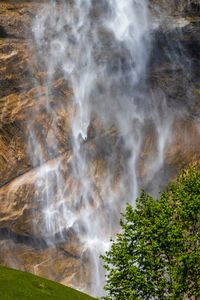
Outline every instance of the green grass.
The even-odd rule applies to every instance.
[[[3,300],[53,300],[51,299],[60,300],[94,300],[94,298],[70,288],[49,280],[24,272],[0,266],[0,299]]]

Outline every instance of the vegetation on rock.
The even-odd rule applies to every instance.
[[[28,273],[15,270],[0,266],[0,299],[3,300],[28,300],[26,299],[33,300],[49,300],[53,299],[60,300],[90,300],[94,299],[94,298],[68,287],[62,285],[58,283],[51,281],[45,279]]]
[[[112,240],[111,250],[107,252],[103,258],[105,263],[107,283],[104,288],[109,294],[102,299],[153,299],[182,299],[185,297],[200,296],[200,203],[200,172],[197,167],[193,165],[187,170],[182,170],[175,183],[171,183],[169,187],[160,195],[160,199],[155,199],[142,190],[140,196],[137,201],[135,210],[131,205],[127,205],[125,214],[121,214],[124,218],[120,222],[123,231],[117,235],[116,240]]]
[[[200,89],[197,89],[196,91],[199,96],[200,94]]]

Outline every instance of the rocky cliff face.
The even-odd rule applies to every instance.
[[[38,129],[37,133],[44,152],[48,143],[48,153],[44,153],[45,163],[49,166],[56,162],[67,160],[70,149],[69,133],[62,128],[70,128],[66,125],[69,120],[65,105],[71,93],[66,82],[62,77],[54,81],[52,92],[56,95],[51,104],[56,106],[57,134],[56,138],[60,146],[58,154],[55,152],[51,143],[53,133],[51,128],[52,118],[46,111],[45,98],[45,88],[42,83],[47,74],[41,70],[40,66],[34,64],[34,57],[35,53],[33,47],[31,28],[33,20],[37,13],[46,4],[37,2],[21,1],[1,1],[0,6],[0,80],[1,84],[0,97],[0,166],[0,196],[1,200],[0,219],[0,263],[44,276],[59,281],[69,283],[74,274],[80,272],[80,258],[78,252],[78,245],[72,234],[67,234],[67,244],[60,244],[58,239],[58,246],[47,245],[40,233],[36,237],[31,219],[36,216],[38,226],[42,226],[42,218],[39,212],[40,205],[39,201],[40,195],[36,192],[34,187],[36,174],[40,168],[29,157],[28,145],[29,126],[33,126]],[[41,84],[40,95],[34,85],[34,81]]]
[[[89,257],[86,251],[80,256],[82,246],[73,230],[65,231],[54,236],[54,244],[50,243],[51,238],[43,229],[43,216],[40,209],[40,200],[45,193],[45,188],[36,189],[34,184],[41,185],[43,178],[41,171],[44,167],[53,169],[57,165],[62,169],[63,181],[68,185],[78,185],[70,173],[71,135],[70,115],[75,110],[71,99],[72,91],[68,84],[58,71],[57,75],[51,85],[51,112],[46,110],[46,91],[45,86],[48,75],[42,62],[37,59],[37,50],[33,40],[31,28],[33,20],[39,11],[48,4],[41,1],[10,1],[0,2],[0,164],[0,263],[9,266],[28,271],[72,286],[80,279],[80,288],[87,282],[88,290],[91,284],[87,266],[89,262]],[[173,178],[176,171],[189,163],[200,159],[200,58],[200,6],[198,0],[188,1],[167,1],[155,0],[150,2],[150,7],[153,15],[152,20],[152,54],[148,69],[148,82],[151,87],[149,93],[156,91],[157,96],[167,102],[167,106],[171,112],[181,110],[173,123],[173,136],[165,151],[165,185],[169,177]],[[126,163],[127,152],[123,154],[117,140],[119,136],[114,125],[108,130],[104,130],[95,117],[88,131],[87,149],[89,149],[88,160],[95,175],[92,185],[100,203],[99,187],[104,180],[107,166],[107,158],[112,150],[116,158],[112,167],[114,171],[112,178],[113,189],[117,190],[120,173]],[[152,124],[147,124],[144,128],[144,140],[138,164],[138,169],[141,185],[145,184],[148,190],[155,178],[148,178],[148,170],[149,158],[153,159],[156,154],[155,139],[156,134]],[[31,127],[34,127],[43,157],[43,161],[33,161],[29,155],[31,146],[29,136]],[[101,138],[96,140],[97,133]],[[55,149],[55,140],[58,145]],[[56,178],[51,178],[54,183]],[[81,282],[83,277],[85,282]]]

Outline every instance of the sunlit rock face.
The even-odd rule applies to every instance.
[[[109,247],[109,236],[117,231],[119,214],[127,201],[133,203],[141,186],[153,193],[163,188],[179,169],[200,158],[200,93],[200,65],[200,11],[198,1],[156,1],[141,2],[146,13],[142,12],[140,7],[134,7],[146,23],[138,29],[138,20],[133,24],[124,24],[124,20],[129,20],[126,13],[131,1],[127,1],[127,7],[116,3],[117,10],[108,5],[108,1],[93,1],[93,6],[89,6],[90,1],[79,1],[46,1],[1,1],[0,6],[0,193],[0,263],[9,266],[28,271],[72,286],[96,295],[100,295],[103,282],[103,272],[99,264],[98,255]],[[84,27],[76,28],[76,22],[69,18],[73,11],[80,22],[89,18]],[[136,61],[131,56],[132,47],[138,48],[143,56],[138,55]],[[90,69],[83,68],[86,61]],[[87,7],[89,14],[82,15]],[[139,81],[133,78],[139,74]],[[80,39],[83,35],[87,43]],[[131,28],[126,35],[126,28]],[[135,38],[137,43],[131,44]],[[131,29],[135,35],[130,35]]]

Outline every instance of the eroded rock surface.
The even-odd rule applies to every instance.
[[[46,171],[60,165],[66,196],[73,189],[77,191],[79,183],[72,177],[70,166],[71,144],[71,122],[70,117],[75,111],[72,96],[73,92],[66,81],[59,72],[52,82],[49,96],[51,109],[47,111],[46,106],[46,86],[48,82],[48,75],[42,61],[38,63],[37,53],[32,35],[31,26],[33,20],[37,14],[47,3],[36,1],[1,1],[0,6],[0,158],[0,263],[34,273],[72,286],[79,281],[81,289],[84,277],[88,290],[91,284],[87,265],[89,260],[88,255],[75,233],[71,231],[62,233],[62,239],[58,231],[54,237],[48,236],[44,228],[44,220],[41,209],[41,199],[45,199],[45,188],[34,188],[41,185]],[[166,21],[152,30],[153,43],[152,56],[148,67],[149,97],[151,93],[166,102],[171,115],[176,111],[176,118],[172,121],[173,134],[165,150],[165,172],[162,176],[162,186],[181,168],[194,161],[200,161],[200,98],[199,94],[200,84],[200,10],[199,1],[193,0],[189,6],[187,1],[183,1],[179,4],[175,1],[154,0],[149,4],[154,11],[154,18],[160,14]],[[128,153],[124,152],[115,124],[105,130],[95,114],[88,130],[88,140],[84,142],[82,151],[85,156],[84,145],[87,145],[87,154],[91,172],[94,176],[91,185],[91,194],[96,196],[98,202],[94,203],[91,195],[91,201],[92,205],[102,207],[100,189],[108,175],[108,171],[113,170],[110,180],[113,191],[118,193],[118,184],[128,161]],[[153,124],[147,121],[143,129],[144,137],[138,164],[139,183],[148,189],[155,179],[149,172],[158,152],[156,145],[156,131]],[[32,160],[29,153],[34,150],[34,145],[29,142],[30,127],[34,127],[37,140],[40,144],[41,159]],[[169,24],[169,16],[164,15],[167,9],[173,24]],[[52,184],[56,183],[55,172],[51,179]],[[55,187],[53,197],[57,198],[57,191]],[[53,237],[54,245],[50,242]]]

